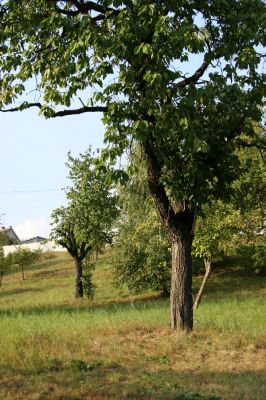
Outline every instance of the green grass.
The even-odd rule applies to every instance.
[[[216,398],[238,400],[264,400],[266,391],[265,373],[266,365],[266,326],[265,277],[249,276],[243,269],[233,266],[216,271],[211,278],[201,305],[195,313],[195,328],[192,334],[172,334],[168,327],[169,321],[168,301],[160,298],[156,292],[132,297],[126,288],[113,289],[111,270],[108,266],[108,254],[101,257],[93,274],[97,289],[94,301],[73,299],[74,270],[72,260],[62,252],[54,259],[44,261],[26,270],[26,282],[21,280],[19,272],[15,270],[4,278],[0,293],[1,338],[0,343],[0,400],[20,399],[57,400],[100,399],[149,399],[208,400]],[[199,285],[201,277],[196,277],[194,283],[195,291]]]

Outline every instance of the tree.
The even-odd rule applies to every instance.
[[[120,185],[118,189],[118,194],[121,212],[117,226],[117,233],[113,245],[111,261],[113,266],[114,276],[115,281],[118,286],[126,284],[131,291],[138,293],[150,289],[158,291],[162,291],[163,295],[169,295],[171,272],[171,255],[168,239],[166,233],[162,227],[153,200],[150,195],[147,186],[145,166],[141,157],[141,153],[139,148],[135,147],[131,154],[128,169],[137,169],[132,177],[130,177],[126,185]]]
[[[20,247],[16,250],[16,251],[11,254],[11,258],[12,264],[18,264],[21,269],[22,279],[25,280],[25,268],[35,263],[39,257],[40,254],[38,250],[36,251],[32,251],[28,249]]]
[[[68,157],[69,177],[72,182],[72,186],[66,189],[66,196],[68,200],[67,206],[55,209],[52,214],[52,221],[53,227],[50,236],[56,243],[64,247],[74,259],[76,268],[75,298],[82,298],[84,286],[83,265],[86,260],[86,286],[91,289],[89,295],[93,295],[92,290],[91,275],[88,269],[90,267],[88,257],[93,250],[97,250],[104,245],[111,242],[112,234],[112,224],[117,215],[116,198],[111,185],[106,182],[108,168],[97,167],[97,158],[93,158],[90,147],[87,152],[79,156],[79,158],[73,158],[69,153]]]
[[[194,308],[198,308],[207,282],[210,276],[212,267],[212,260],[219,255],[224,255],[230,251],[234,246],[236,242],[234,241],[241,230],[241,218],[240,211],[234,208],[230,202],[225,202],[217,201],[213,202],[211,207],[206,205],[203,209],[204,213],[204,218],[202,217],[198,218],[195,233],[195,237],[193,243],[193,254],[203,260],[205,270],[205,274],[201,285],[194,302]]]
[[[254,266],[259,272],[264,266],[264,261],[260,262],[263,257],[265,250],[263,243],[264,239],[262,232],[266,217],[265,199],[266,193],[266,175],[265,150],[259,148],[246,146],[238,152],[241,173],[237,179],[232,183],[232,196],[225,201],[212,201],[211,206],[207,205],[203,206],[203,217],[198,218],[195,237],[193,243],[193,253],[204,260],[205,271],[205,275],[197,296],[194,303],[194,308],[198,307],[206,284],[211,272],[211,264],[213,257],[222,254],[224,255],[237,248],[243,249],[246,254],[251,250],[250,261],[254,261]],[[265,140],[265,131],[259,129],[257,133],[259,141]]]
[[[0,247],[0,287],[1,287],[4,274],[7,272],[11,265],[11,259],[10,255],[5,256],[4,253],[3,247],[1,245]]]
[[[113,159],[120,156],[134,138],[141,143],[146,159],[148,184],[163,224],[171,238],[172,254],[172,277],[170,303],[172,330],[189,330],[193,329],[192,278],[191,252],[196,216],[209,200],[228,196],[228,187],[238,174],[239,162],[235,147],[257,143],[253,122],[260,122],[262,118],[265,93],[265,76],[262,72],[265,41],[265,2],[261,0],[235,0],[229,1],[185,0],[93,0],[50,0],[5,0],[0,5],[1,27],[0,41],[1,99],[2,109],[17,100],[22,102],[11,107],[12,111],[37,106],[46,117],[52,117],[104,110],[108,156]],[[34,95],[40,101],[25,99],[22,95],[27,91],[26,82],[36,85]],[[73,100],[81,95],[83,90],[82,107],[63,109],[77,103]],[[247,140],[240,141],[240,134],[245,132]]]

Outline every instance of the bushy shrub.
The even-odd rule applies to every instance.
[[[113,266],[116,286],[120,286],[126,284],[131,292],[139,293],[149,289],[158,291],[162,291],[164,295],[169,294],[170,289],[171,267],[171,250],[169,247],[169,243],[165,235],[161,233],[157,216],[155,214],[153,219],[147,220],[136,223],[133,228],[132,223],[124,223],[120,228],[119,233],[114,244],[111,258],[111,262]]]
[[[258,243],[260,244],[249,244],[244,246],[244,245],[240,246],[237,250],[237,252],[240,256],[242,258],[242,262],[252,268],[256,274],[258,274],[266,272],[266,244],[262,243]]]
[[[252,258],[253,264],[254,269],[256,274],[265,273],[266,271],[266,245],[264,244],[259,244],[261,245],[254,246],[254,251],[251,258]]]

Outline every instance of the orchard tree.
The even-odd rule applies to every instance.
[[[4,274],[6,273],[11,266],[11,260],[12,262],[11,256],[10,254],[6,256],[5,257],[4,251],[2,246],[0,244],[0,287],[2,284],[2,282]]]
[[[69,153],[67,166],[70,168],[69,177],[72,182],[72,186],[66,189],[66,195],[68,202],[67,206],[55,209],[52,214],[52,221],[53,227],[50,236],[56,243],[64,247],[74,259],[76,268],[76,275],[75,298],[82,298],[84,289],[84,279],[83,268],[86,260],[86,285],[89,290],[88,296],[93,296],[93,287],[91,280],[89,257],[91,252],[100,248],[107,243],[111,243],[112,233],[112,225],[114,220],[117,216],[116,198],[111,186],[105,181],[109,169],[97,166],[97,158],[94,158],[90,149],[85,153],[80,155],[79,158],[73,158]]]
[[[174,330],[191,330],[193,326],[192,281],[191,251],[196,217],[203,205],[216,198],[227,198],[228,187],[238,174],[239,161],[235,151],[237,146],[256,144],[256,136],[253,122],[261,122],[265,95],[265,75],[262,71],[264,54],[266,19],[265,0],[234,0],[228,1],[186,0],[93,0],[1,0],[0,5],[0,48],[1,90],[0,101],[2,110],[21,110],[36,106],[47,118],[103,110],[106,129],[105,141],[107,145],[106,157],[118,158],[134,139],[140,142],[145,156],[149,189],[171,241],[172,252],[171,325]],[[246,135],[244,142],[239,140],[243,131]],[[81,107],[77,108],[76,98],[80,98]],[[31,93],[34,98],[26,98],[24,93]]]
[[[40,255],[39,251],[32,251],[26,248],[18,247],[16,251],[11,254],[11,258],[12,264],[17,264],[21,269],[22,280],[25,280],[25,268],[35,263],[38,259]]]

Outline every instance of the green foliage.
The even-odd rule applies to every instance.
[[[148,289],[159,290],[165,294],[169,293],[170,287],[171,265],[171,251],[166,233],[162,228],[154,203],[149,194],[146,182],[145,171],[140,148],[135,147],[131,153],[129,171],[135,170],[134,174],[129,180],[126,185],[119,187],[119,195],[121,207],[121,216],[118,225],[118,231],[114,242],[111,260],[115,276],[116,285],[120,286],[126,284],[131,291],[137,293],[142,292]]]
[[[255,269],[255,273],[259,273],[266,272],[266,244],[263,244],[255,246],[255,250],[252,256],[253,265]]]
[[[206,206],[203,208],[204,216],[200,216],[197,221],[194,240],[193,243],[193,254],[197,257],[210,260],[214,257],[219,255],[228,253],[234,245],[234,239],[238,235],[241,226],[240,219],[240,214],[239,210],[235,210],[230,202],[224,203],[220,201],[216,201],[210,206]]]
[[[11,266],[12,260],[10,255],[5,256],[4,253],[3,247],[1,245],[0,248],[0,285],[1,287],[3,277],[4,275],[8,270]]]
[[[261,243],[263,236],[259,234],[264,224],[266,217],[265,197],[266,195],[266,166],[263,157],[264,150],[260,150],[250,147],[246,147],[239,151],[240,168],[241,173],[231,186],[231,196],[225,201],[217,201],[213,200],[209,205],[205,205],[202,209],[202,213],[197,220],[195,237],[193,243],[193,254],[202,258],[212,259],[213,257],[230,253],[234,247],[239,247],[241,254],[246,255],[251,262],[251,256],[254,252],[254,246]],[[265,138],[265,132],[258,132],[258,136],[261,140]]]
[[[120,225],[118,235],[114,244],[112,260],[115,276],[115,282],[119,285],[126,284],[130,290],[136,293],[142,292],[148,289],[159,290],[165,294],[169,293],[170,286],[171,264],[171,253],[168,242],[164,234],[160,232],[161,228],[155,210],[154,214],[150,213],[148,218],[142,214],[144,220],[140,221],[128,221]]]
[[[107,167],[103,168],[97,164],[98,160],[92,155],[90,147],[85,154],[81,154],[79,158],[73,158],[69,153],[67,166],[69,167],[69,178],[72,182],[72,186],[66,189],[66,195],[68,202],[68,206],[55,209],[52,214],[52,222],[53,226],[50,237],[58,244],[62,245],[74,257],[86,257],[90,250],[97,249],[107,243],[111,242],[112,236],[111,230],[113,221],[117,216],[118,210],[116,206],[116,197],[112,190],[112,186],[105,180],[109,171]]]
[[[92,369],[90,364],[89,364],[82,360],[77,359],[74,359],[70,360],[69,368],[74,372],[84,372],[88,371]]]
[[[40,256],[40,254],[39,250],[33,251],[26,248],[18,247],[15,252],[12,253],[12,262],[13,264],[17,264],[20,266],[28,266],[32,264],[38,260]]]
[[[92,281],[92,272],[93,272],[95,268],[95,263],[90,262],[90,257],[86,257],[83,261],[82,263],[83,273],[82,282],[83,280],[83,289],[85,294],[88,299],[93,299],[94,297],[95,291],[97,287]]]
[[[27,108],[32,101],[23,97],[27,90],[27,83],[36,80],[36,89],[40,95],[40,111],[47,117],[53,117],[57,111],[57,105],[69,107],[82,92],[85,106],[105,105],[108,109],[105,115],[106,133],[106,143],[111,145],[109,155],[114,158],[123,152],[133,138],[145,144],[149,141],[161,166],[161,180],[169,197],[184,201],[193,206],[200,207],[208,201],[210,196],[227,197],[227,186],[234,180],[239,171],[239,162],[236,152],[240,134],[244,131],[251,140],[255,139],[255,131],[251,121],[261,121],[265,95],[265,76],[260,69],[265,43],[265,4],[263,0],[244,1],[184,2],[176,1],[152,2],[134,1],[99,1],[82,3],[69,0],[55,4],[45,0],[19,1],[9,0],[1,3],[0,67],[2,72],[0,83],[0,104],[4,106],[18,101],[20,110]],[[198,67],[188,77],[187,62]]]
[[[237,253],[244,259],[246,264],[249,268],[253,269],[256,274],[264,274],[266,271],[266,252],[265,237],[265,233],[264,236],[261,238],[259,243],[241,244],[237,249]]]

